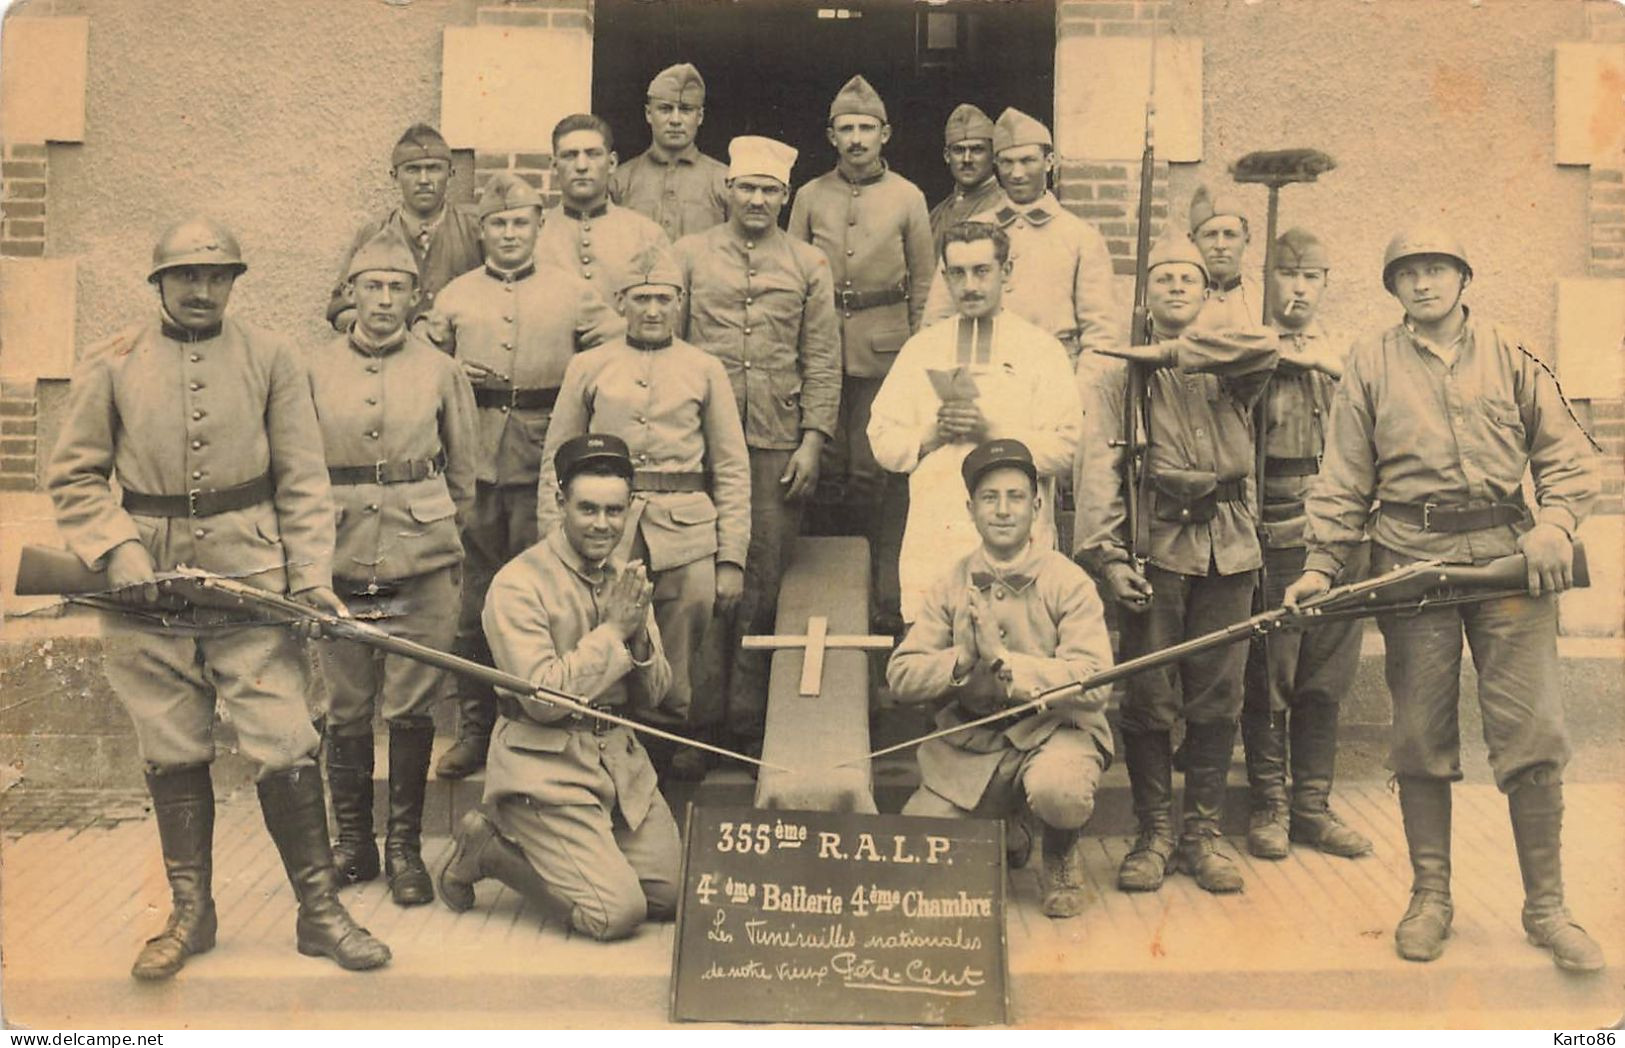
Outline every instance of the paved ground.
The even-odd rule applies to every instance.
[[[1082,917],[1057,923],[1040,916],[1033,870],[1013,873],[1009,919],[1014,1021],[1018,1026],[1407,1026],[1583,1028],[1615,1024],[1625,1007],[1624,787],[1584,784],[1569,789],[1568,876],[1571,903],[1618,966],[1593,978],[1564,976],[1524,940],[1517,923],[1520,892],[1503,800],[1487,785],[1458,787],[1456,820],[1457,924],[1447,955],[1434,965],[1410,965],[1393,955],[1390,933],[1409,886],[1395,800],[1380,786],[1366,783],[1343,790],[1344,816],[1379,841],[1377,855],[1353,863],[1301,852],[1282,864],[1241,859],[1249,890],[1237,897],[1210,898],[1179,876],[1154,896],[1127,896],[1110,887],[1126,838],[1094,838],[1085,846],[1092,901]],[[350,975],[292,950],[293,902],[250,792],[223,797],[219,818],[216,889],[222,927],[220,945],[166,985],[137,985],[126,971],[142,940],[161,925],[167,903],[153,827],[148,819],[13,835],[0,842],[6,884],[0,918],[6,1021],[30,1027],[626,1026],[665,1027],[673,929],[654,925],[623,944],[597,945],[545,924],[497,885],[482,884],[477,909],[459,916],[438,905],[402,911],[377,883],[345,891],[353,913],[394,948],[397,960],[382,972]],[[450,841],[436,836],[426,848],[433,866],[444,860]]]

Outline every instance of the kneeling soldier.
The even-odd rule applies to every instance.
[[[501,693],[501,714],[491,749],[484,797],[493,815],[471,812],[463,818],[452,858],[440,877],[441,898],[452,910],[465,911],[474,904],[474,882],[492,876],[581,933],[603,941],[629,936],[645,918],[665,919],[675,914],[679,869],[679,835],[646,753],[631,730],[528,697]],[[595,432],[562,443],[556,455],[558,527],[500,571],[491,585],[483,619],[497,667],[544,686],[576,695],[593,706],[630,714],[655,712],[668,694],[673,679],[651,609],[654,588],[640,563],[621,565],[613,556],[626,525],[634,468],[624,441]]]
[[[473,502],[475,458],[474,394],[458,363],[403,326],[418,297],[416,260],[401,238],[388,229],[358,250],[351,262],[347,295],[358,316],[354,326],[312,361],[312,385],[333,489],[338,530],[334,585],[358,617],[375,619],[392,634],[445,650],[455,641],[463,552],[457,526]],[[401,906],[433,901],[432,881],[420,856],[421,822],[434,728],[432,708],[447,686],[443,670],[351,641],[336,640],[319,648],[332,699],[326,727],[327,766],[336,833],[334,861],[349,882],[372,881],[380,871],[373,831],[374,711],[380,704],[389,727],[389,813],[384,862],[392,897]]]
[[[1088,575],[1060,552],[1035,546],[1030,538],[1039,507],[1037,469],[1025,444],[1009,439],[984,442],[965,459],[962,470],[981,547],[952,566],[926,593],[918,616],[888,664],[887,681],[901,702],[943,701],[935,723],[949,727],[1028,700],[1044,690],[1086,678],[1112,663],[1102,604]],[[922,784],[902,810],[908,815],[1004,817],[1024,801],[1043,826],[1044,913],[1067,918],[1081,912],[1084,900],[1082,865],[1076,847],[1078,831],[1092,815],[1097,782],[1112,756],[1112,737],[1103,711],[1107,692],[1100,691],[1082,698],[1061,699],[1013,719],[923,743],[919,751]]]
[[[71,399],[46,479],[60,529],[75,553],[93,570],[106,570],[111,590],[129,604],[153,603],[158,597],[156,577],[184,564],[234,577],[340,616],[348,613],[331,588],[334,527],[327,475],[305,366],[288,342],[223,317],[235,279],[246,270],[236,238],[216,222],[196,218],[173,226],[158,240],[149,279],[159,290],[160,314],[86,353],[73,379]],[[319,742],[306,709],[308,681],[299,640],[286,628],[141,628],[117,614],[104,617],[105,673],[132,718],[156,818],[174,908],[162,932],[147,941],[131,972],[138,979],[166,979],[215,944],[217,921],[212,893],[214,802],[209,766],[215,755],[212,726],[217,699],[237,727],[240,750],[259,765],[256,787],[265,822],[298,899],[297,946],[302,954],[328,956],[347,969],[368,969],[387,964],[391,951],[355,922],[337,899],[342,882],[330,852],[321,777],[315,763]]]
[[[1472,653],[1489,759],[1498,787],[1506,794],[1525,894],[1522,921],[1530,942],[1551,951],[1558,968],[1597,971],[1605,964],[1601,949],[1571,917],[1565,905],[1561,871],[1562,771],[1571,753],[1558,686],[1556,594],[1572,585],[1572,537],[1601,489],[1598,462],[1545,365],[1500,325],[1470,314],[1460,300],[1473,275],[1465,252],[1450,234],[1423,228],[1400,234],[1387,247],[1382,281],[1406,311],[1401,322],[1354,347],[1333,403],[1322,471],[1307,503],[1310,536],[1304,574],[1284,594],[1289,607],[1326,590],[1369,531],[1373,573],[1425,558],[1471,565],[1521,551],[1528,562],[1528,595],[1380,617],[1393,710],[1391,769],[1395,772],[1414,881],[1410,903],[1395,932],[1395,948],[1404,959],[1428,962],[1440,956],[1454,916],[1450,892],[1451,782],[1461,779],[1457,714],[1463,635]],[[1525,473],[1531,473],[1537,505],[1531,517],[1522,492]]]

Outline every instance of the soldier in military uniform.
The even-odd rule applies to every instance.
[[[194,219],[174,225],[158,239],[148,279],[158,290],[159,314],[86,353],[75,374],[62,431],[45,478],[61,532],[88,569],[104,571],[117,598],[135,605],[157,600],[156,577],[186,565],[224,574],[337,615],[348,614],[331,587],[335,523],[306,367],[288,342],[224,317],[235,280],[247,269],[235,237],[211,219]],[[132,718],[158,828],[174,908],[162,932],[147,941],[131,972],[138,979],[165,979],[216,942],[217,918],[212,892],[214,710],[218,699],[236,727],[240,752],[258,765],[256,790],[265,821],[298,900],[297,945],[300,953],[328,956],[347,969],[373,969],[389,962],[390,950],[354,921],[337,898],[342,881],[330,851],[321,778],[315,762],[319,742],[305,706],[309,680],[298,639],[286,628],[146,628],[120,615],[105,616],[105,671],[116,694]]]
[[[627,937],[646,919],[669,919],[676,913],[680,856],[679,834],[646,753],[630,729],[562,709],[535,696],[505,693],[483,797],[492,814],[472,810],[463,817],[452,856],[440,877],[441,899],[459,913],[474,906],[476,881],[492,876],[579,933],[603,941]],[[622,716],[657,712],[668,696],[673,677],[651,607],[655,589],[640,562],[626,563],[617,553],[631,510],[633,467],[625,442],[611,435],[593,432],[561,443],[553,470],[559,525],[500,571],[490,589],[484,620],[498,668]]]
[[[616,300],[627,327],[625,335],[571,359],[548,431],[541,480],[535,492],[542,535],[557,524],[564,510],[554,495],[553,457],[566,442],[587,432],[615,434],[627,443],[635,470],[625,530],[626,559],[644,562],[654,583],[654,609],[672,669],[671,689],[661,709],[646,714],[668,727],[688,724],[692,695],[690,669],[714,609],[730,615],[741,597],[751,528],[750,463],[740,416],[727,374],[720,359],[673,336],[684,277],[663,244],[635,259]],[[702,777],[705,768],[698,750],[688,749],[673,755],[669,774],[683,778]],[[657,752],[657,762],[666,772],[666,755]]]
[[[727,166],[699,151],[694,141],[705,114],[705,83],[696,67],[684,62],[661,71],[649,84],[644,115],[651,130],[651,146],[643,154],[615,167],[609,178],[610,201],[640,213],[653,220],[673,243],[685,235],[702,232],[728,219]]]
[[[841,318],[844,374],[840,416],[825,471],[828,501],[845,509],[848,527],[869,538],[879,626],[895,632],[901,625],[896,567],[907,510],[907,479],[881,469],[866,438],[870,406],[899,348],[919,326],[935,263],[929,216],[920,189],[888,168],[881,153],[892,132],[883,101],[863,77],[853,76],[830,105],[827,138],[837,154],[836,168],[803,186],[796,195],[788,225],[790,235],[818,246],[828,259]]]
[[[404,326],[417,297],[415,257],[395,232],[387,228],[352,256],[349,296],[358,316],[352,328],[311,359],[311,380],[336,509],[335,587],[357,617],[374,619],[389,633],[444,650],[455,640],[463,554],[458,525],[473,505],[476,462],[474,397],[468,380],[454,361]],[[371,881],[379,874],[379,856],[373,833],[374,713],[380,707],[388,728],[389,812],[384,864],[393,901],[403,906],[431,902],[434,888],[420,854],[424,795],[434,734],[433,708],[447,686],[445,671],[352,641],[334,640],[319,648],[331,699],[326,721],[327,770],[335,822],[334,860],[349,882]]]
[[[1208,280],[1200,253],[1182,236],[1156,243],[1148,257],[1148,301],[1154,341],[1143,347],[1119,346],[1080,358],[1086,436],[1076,478],[1075,555],[1123,609],[1121,653],[1125,659],[1160,650],[1248,618],[1261,554],[1254,514],[1252,408],[1277,363],[1276,337],[1261,327],[1231,331],[1209,329],[1198,321]],[[1220,848],[1220,819],[1242,698],[1246,645],[1228,645],[1188,657],[1178,664],[1132,677],[1120,721],[1139,834],[1119,869],[1118,886],[1125,891],[1158,890],[1169,867],[1191,874],[1207,892],[1242,890],[1242,875]],[[1122,482],[1122,423],[1126,400],[1127,368],[1115,356],[1147,369],[1145,469],[1139,511],[1143,570],[1131,555]],[[1185,720],[1183,826],[1176,845],[1173,822],[1171,731],[1179,718]]]
[[[446,196],[453,169],[452,151],[437,130],[425,124],[414,124],[403,133],[391,155],[391,173],[401,192],[401,205],[365,223],[352,239],[326,309],[326,317],[338,332],[347,331],[354,321],[354,308],[347,295],[351,256],[384,229],[394,229],[410,247],[420,274],[418,299],[408,316],[408,324],[432,309],[437,295],[452,279],[480,265],[483,255],[477,216],[468,207],[447,203]]]
[[[1112,664],[1101,602],[1088,576],[1063,554],[1032,542],[1032,527],[1040,506],[1037,469],[1027,448],[1019,440],[999,439],[979,445],[960,463],[971,515],[981,539],[980,548],[957,560],[928,588],[918,615],[887,666],[887,681],[901,702],[942,702],[935,723],[945,729],[1027,700],[1048,689],[1086,678]],[[918,754],[922,784],[902,809],[906,815],[1003,817],[1023,803],[1042,824],[1044,912],[1051,917],[1071,917],[1081,912],[1086,897],[1077,834],[1093,813],[1095,790],[1113,754],[1111,730],[1104,715],[1105,690],[1057,700],[1044,709],[921,744]]]
[[[1188,215],[1191,240],[1201,252],[1209,274],[1209,298],[1202,315],[1202,324],[1219,329],[1238,329],[1260,323],[1263,316],[1263,289],[1257,278],[1246,272],[1245,254],[1250,242],[1249,222],[1238,201],[1227,195],[1216,195],[1202,184],[1193,193]]]
[[[803,502],[817,486],[822,448],[835,433],[841,384],[839,328],[828,261],[816,248],[782,233],[776,221],[788,197],[795,149],[766,137],[744,136],[731,141],[728,190],[732,197],[729,221],[678,241],[673,251],[685,283],[686,307],[684,338],[718,358],[728,375],[743,424],[750,465],[750,544],[745,566],[744,596],[722,647],[726,670],[724,724],[741,747],[760,747],[765,722],[768,652],[745,652],[738,644],[739,635],[772,633],[781,580],[801,529]]]
[[[993,122],[976,106],[963,102],[952,111],[945,125],[944,160],[955,183],[954,190],[928,213],[937,259],[941,256],[944,235],[949,228],[978,214],[995,208],[1004,197],[994,170],[992,140],[994,131]]]
[[[992,130],[997,171],[1005,198],[998,206],[975,215],[975,221],[996,224],[1009,237],[1011,270],[1005,282],[1003,298],[1005,308],[1056,337],[1067,349],[1074,362],[1082,349],[1107,348],[1121,343],[1115,312],[1112,263],[1105,242],[1090,224],[1063,208],[1048,188],[1055,163],[1052,134],[1042,123],[1015,109],[1005,109]],[[953,314],[953,301],[945,280],[938,274],[927,308],[928,323]]]
[[[1556,596],[1572,584],[1573,537],[1601,490],[1599,463],[1546,366],[1502,325],[1470,313],[1461,300],[1474,272],[1458,239],[1437,229],[1419,228],[1396,235],[1384,254],[1383,284],[1405,310],[1401,322],[1354,347],[1334,399],[1322,471],[1308,501],[1310,538],[1304,573],[1284,594],[1289,607],[1328,589],[1369,533],[1374,573],[1425,558],[1475,564],[1520,551],[1526,556],[1528,595],[1380,617],[1394,715],[1391,754],[1413,874],[1412,898],[1393,936],[1399,956],[1418,962],[1438,958],[1451,928],[1451,782],[1461,779],[1457,717],[1463,635],[1472,651],[1489,760],[1497,785],[1506,795],[1525,895],[1521,922],[1531,943],[1550,951],[1558,968],[1585,973],[1605,967],[1603,951],[1573,919],[1565,905],[1561,871],[1562,772],[1571,753],[1557,681]],[[1537,504],[1531,513],[1522,493],[1527,472]]]
[[[632,272],[633,260],[655,245],[670,245],[666,234],[658,224],[637,211],[611,202],[609,191],[610,180],[617,167],[612,131],[605,121],[593,114],[574,114],[561,119],[552,132],[554,182],[563,197],[561,207],[550,214],[537,243],[536,256],[575,274],[598,289],[607,302]]]
[[[1250,646],[1241,726],[1251,797],[1249,853],[1267,859],[1285,858],[1292,840],[1344,858],[1370,853],[1372,841],[1336,817],[1329,804],[1335,761],[1340,701],[1356,675],[1363,623],[1351,620],[1326,624],[1309,631],[1278,633]],[[1333,337],[1317,317],[1329,276],[1329,254],[1317,237],[1299,227],[1278,237],[1272,268],[1274,328],[1278,336],[1280,361],[1263,397],[1264,432],[1263,515],[1260,528],[1265,564],[1263,606],[1278,607],[1287,584],[1301,574],[1307,541],[1304,502],[1320,466],[1327,417],[1348,344]],[[1368,567],[1368,556],[1356,549],[1339,581],[1359,581]],[[1290,761],[1290,796],[1286,777]]]
[[[535,508],[543,438],[566,366],[577,350],[618,334],[621,324],[590,285],[570,271],[548,263],[535,249],[543,206],[541,195],[519,177],[504,172],[488,181],[478,204],[486,263],[447,286],[434,313],[425,318],[424,333],[460,363],[473,384],[477,408],[478,457],[474,506],[464,524],[463,539],[467,555],[456,651],[477,661],[489,661],[480,621],[488,581],[503,564],[533,544],[538,536]],[[461,677],[457,683],[461,711],[458,740],[441,758],[436,773],[445,778],[462,778],[483,765],[496,712],[494,692],[485,685]]]

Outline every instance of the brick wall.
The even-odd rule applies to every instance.
[[[38,403],[34,381],[0,380],[0,491],[30,491],[35,489],[38,445]]]
[[[492,176],[500,172],[516,174],[541,192],[549,209],[558,205],[561,195],[552,188],[551,154],[528,152],[499,153],[477,152],[475,157],[475,178],[476,200]]]
[[[1089,221],[1106,240],[1117,276],[1131,276],[1135,271],[1135,249],[1138,230],[1139,184],[1141,173],[1140,157],[1130,161],[1062,160],[1056,183],[1057,198],[1073,213]],[[1153,166],[1152,241],[1161,235],[1168,216],[1168,163],[1158,162]]]
[[[1588,186],[1589,276],[1596,278],[1625,278],[1625,171],[1619,163],[1609,166],[1594,161],[1589,170]],[[1603,450],[1603,493],[1595,511],[1600,514],[1625,514],[1625,403],[1618,399],[1593,399],[1583,405],[1582,418],[1587,421],[1589,430]],[[1625,42],[1625,7],[1616,0],[1590,0],[1585,6],[1588,38],[1599,43]]]
[[[1062,0],[1057,6],[1057,32],[1059,36],[1150,36],[1154,26],[1160,22],[1160,32],[1168,33],[1173,0]]]
[[[1590,250],[1590,275],[1594,277],[1625,277],[1625,172],[1619,167],[1606,167],[1592,164],[1589,175],[1588,206]]]
[[[476,24],[582,29],[590,34],[593,30],[593,5],[591,0],[502,0],[502,2],[481,6],[476,9]]]
[[[15,257],[44,255],[45,247],[48,178],[47,148],[44,144],[7,143],[0,159],[0,254]]]

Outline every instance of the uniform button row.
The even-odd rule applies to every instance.
[[[191,414],[192,420],[197,421],[201,420],[208,414],[202,410],[194,410]]]
[[[204,389],[204,384],[200,382],[194,381],[189,384],[189,389],[195,392]]]
[[[189,357],[190,362],[194,363],[198,363],[202,359],[200,355],[196,353],[192,353]]]

